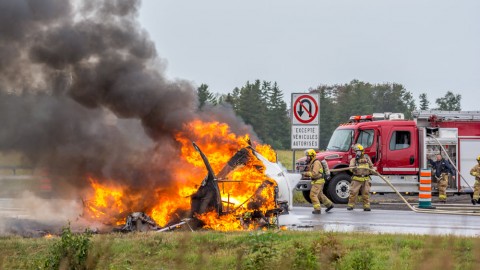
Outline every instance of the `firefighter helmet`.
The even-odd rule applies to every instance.
[[[478,155],[476,159],[479,163],[480,161],[480,155],[479,156]]]
[[[308,156],[312,157],[313,159],[316,155],[316,153],[314,149],[308,149],[306,150],[305,151],[305,155]]]
[[[363,154],[364,150],[364,147],[360,144],[356,144],[354,147],[354,151],[361,151]]]

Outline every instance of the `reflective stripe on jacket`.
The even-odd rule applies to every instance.
[[[352,158],[350,162],[350,167],[357,167],[349,170],[353,173],[352,180],[361,181],[366,181],[370,179],[369,175],[370,177],[371,171],[368,169],[373,169],[373,164],[370,159],[367,155],[363,155],[357,160],[356,158]]]

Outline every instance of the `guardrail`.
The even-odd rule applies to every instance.
[[[14,174],[12,175],[17,175],[17,170],[31,170],[33,173],[33,170],[34,168],[30,166],[10,166],[0,165],[0,170],[9,170]]]

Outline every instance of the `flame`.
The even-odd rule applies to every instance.
[[[123,213],[126,209],[124,201],[124,188],[120,186],[112,184],[108,186],[103,184],[100,184],[99,181],[91,177],[88,178],[88,179],[94,191],[94,194],[92,199],[88,201],[84,202],[86,210],[85,213],[89,218],[99,220],[107,224],[121,224],[121,220],[116,220],[115,217]]]
[[[251,229],[255,228],[245,222],[244,216],[255,208],[255,211],[265,212],[276,207],[274,196],[275,182],[265,175],[265,168],[262,162],[254,156],[253,152],[250,147],[250,135],[235,135],[227,124],[218,122],[203,122],[199,120],[195,120],[185,125],[175,136],[175,140],[180,144],[180,153],[179,165],[172,169],[175,180],[166,187],[160,187],[153,190],[143,190],[137,191],[131,187],[119,185],[113,180],[88,178],[92,190],[91,199],[85,202],[86,216],[91,219],[101,221],[107,224],[123,224],[127,215],[132,212],[142,211],[151,216],[159,226],[164,226],[173,220],[178,220],[185,216],[190,209],[191,197],[197,190],[207,172],[203,161],[199,153],[193,148],[192,141],[196,143],[207,157],[214,172],[218,173],[238,150],[246,148],[250,157],[246,164],[227,175],[227,179],[220,179],[219,185],[223,211],[220,216],[215,212],[205,213],[197,217],[205,224],[205,228],[225,231]],[[272,148],[268,145],[255,144],[255,150],[269,160],[275,163],[276,155]],[[146,195],[153,197],[152,203],[144,206],[141,202]]]
[[[271,162],[276,163],[277,161],[277,157],[276,153],[269,144],[260,145],[262,144],[255,146],[255,150],[258,152],[268,160]]]

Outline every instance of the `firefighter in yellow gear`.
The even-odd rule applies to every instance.
[[[475,177],[474,191],[472,200],[472,204],[475,205],[478,203],[480,203],[479,198],[480,200],[480,155],[475,159],[477,160],[477,164],[470,170],[470,174]]]
[[[350,160],[350,170],[353,174],[352,179],[350,186],[350,193],[349,197],[347,210],[353,210],[357,199],[358,194],[361,190],[363,202],[363,207],[364,211],[371,211],[369,197],[370,188],[371,184],[370,181],[370,177],[371,171],[368,169],[373,169],[373,164],[368,155],[364,155],[364,147],[360,144],[356,144],[354,148],[356,156]]]
[[[314,210],[313,209],[312,214],[321,214],[321,202],[326,208],[325,212],[328,212],[334,207],[332,202],[323,194],[323,189],[325,182],[325,176],[322,164],[316,157],[316,153],[314,149],[307,149],[305,153],[307,160],[308,168],[307,172],[303,173],[303,177],[311,178],[311,183],[310,198],[312,202]]]

